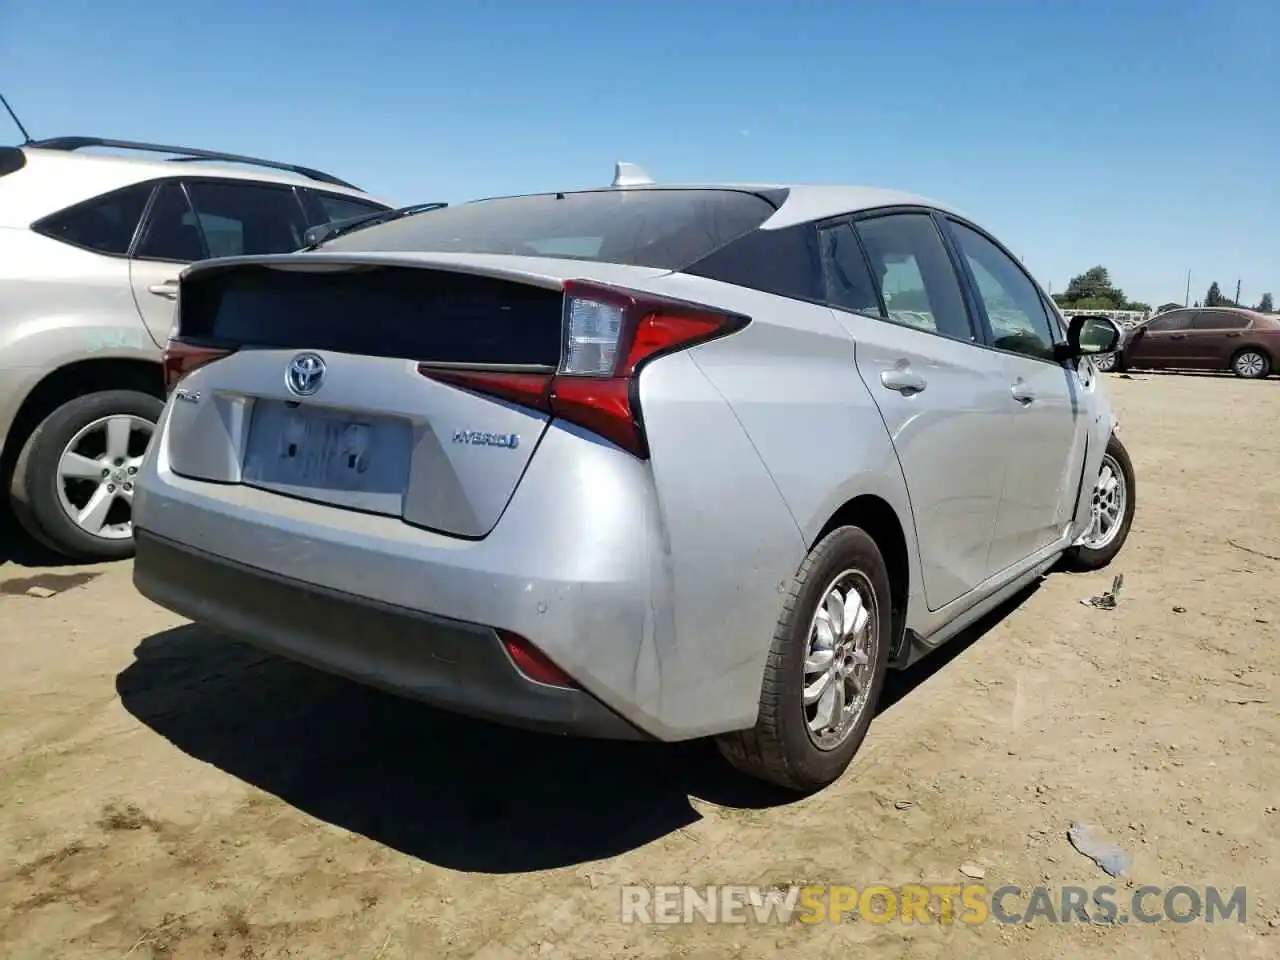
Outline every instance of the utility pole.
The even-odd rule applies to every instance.
[[[1241,282],[1238,278],[1235,298],[1235,302],[1236,306],[1240,305]]]
[[[1189,268],[1187,274],[1186,292],[1184,300],[1184,307],[1190,307],[1190,297],[1191,271]]]

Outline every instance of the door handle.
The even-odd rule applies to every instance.
[[[888,389],[898,392],[904,396],[909,396],[925,391],[927,384],[925,378],[908,370],[896,368],[891,370],[886,370],[881,373],[880,378],[882,385]]]
[[[178,281],[174,279],[155,284],[148,287],[149,292],[155,295],[164,297],[168,299],[176,299],[178,292]]]
[[[1034,401],[1035,395],[1034,391],[1024,382],[1020,380],[1011,385],[1011,392],[1014,399],[1024,406],[1028,405]]]
[[[1180,333],[1174,333],[1170,335],[1170,339],[1184,339],[1186,336],[1186,334]]]
[[[1238,338],[1242,336],[1242,332],[1229,332],[1224,335],[1228,338]]]

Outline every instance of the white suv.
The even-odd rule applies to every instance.
[[[87,137],[65,137],[0,148],[0,491],[8,489],[16,517],[35,538],[63,554],[82,559],[115,559],[132,553],[132,490],[140,458],[164,405],[163,346],[172,321],[179,272],[193,261],[229,255],[285,253],[304,246],[309,228],[391,209],[387,204],[326,173],[295,165],[203,150]],[[92,147],[153,155],[149,158],[85,152]]]

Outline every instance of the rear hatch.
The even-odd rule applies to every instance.
[[[348,263],[313,254],[308,262],[300,258],[197,268],[183,280],[178,323],[187,372],[174,394],[167,435],[169,466],[179,476],[220,484],[244,484],[291,497],[385,515],[458,537],[483,537],[498,521],[552,416],[547,412],[424,377],[418,364],[545,375],[555,371],[562,353],[563,282],[554,273],[580,274],[583,264],[553,260],[550,273],[508,269],[480,272],[380,263],[375,256]],[[594,273],[639,279],[665,270],[595,264]]]
[[[772,200],[742,189],[654,188],[548,194],[469,202],[355,231],[306,254],[210,261],[188,268],[181,280],[178,331],[166,361],[169,374],[185,374],[174,393],[167,438],[170,467],[179,475],[211,483],[251,485],[286,496],[391,516],[447,534],[482,538],[496,524],[554,415],[640,456],[646,456],[633,383],[645,355],[675,349],[740,328],[742,320],[655,300],[642,292],[647,280],[681,270],[756,228],[776,210]]]

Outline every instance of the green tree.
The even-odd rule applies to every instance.
[[[1113,283],[1106,267],[1098,265],[1071,279],[1065,292],[1053,295],[1054,302],[1065,309],[1134,310],[1145,311],[1149,309],[1148,304],[1128,300],[1123,291]]]
[[[1268,292],[1263,294],[1255,309],[1260,312],[1265,313],[1272,313],[1274,309],[1272,293]]]
[[[1214,307],[1224,305],[1224,299],[1221,293],[1219,285],[1217,281],[1213,281],[1210,286],[1203,301],[1204,307]]]
[[[1123,292],[1112,283],[1108,270],[1105,266],[1098,265],[1071,279],[1063,296],[1068,304],[1085,309],[1082,305],[1082,301],[1107,301],[1111,303],[1110,309],[1119,309],[1124,300]]]

